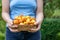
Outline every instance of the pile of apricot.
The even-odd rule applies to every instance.
[[[26,16],[20,15],[21,16],[16,16],[14,20],[13,21],[14,24],[19,25],[34,25],[35,21],[36,22],[35,18],[34,18],[30,16]]]

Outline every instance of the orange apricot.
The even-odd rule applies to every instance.
[[[16,19],[12,22],[15,24],[19,24],[19,20]]]
[[[24,23],[20,23],[19,25],[24,25]]]
[[[31,18],[31,20],[35,20],[36,22],[36,19],[35,18]]]
[[[29,23],[30,21],[30,19],[27,19],[26,22]]]
[[[26,22],[24,22],[24,25],[28,23]]]
[[[16,16],[15,19],[18,19],[19,16]]]
[[[34,24],[35,22],[35,20],[31,20],[31,24]]]
[[[29,18],[30,20],[31,17],[30,16],[26,16],[27,20]]]
[[[26,19],[24,15],[22,18],[22,21],[26,21]]]

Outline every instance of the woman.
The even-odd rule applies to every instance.
[[[40,35],[41,37],[40,31],[38,30],[40,30],[43,18],[43,0],[2,0],[2,16],[6,23],[7,23],[6,32],[6,40],[40,40],[41,39]],[[15,16],[21,15],[21,13],[26,16],[28,15],[32,17],[35,17],[36,19],[36,23],[34,24],[38,25],[36,29],[30,29],[29,28],[30,32],[24,32],[26,31],[22,32],[18,32],[21,30],[18,30],[18,25],[13,25],[13,20]]]

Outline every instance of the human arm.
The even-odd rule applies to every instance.
[[[9,0],[2,0],[2,17],[4,20],[8,25],[9,29],[11,29],[11,31],[14,31],[10,28],[16,28],[18,26],[14,25],[13,26],[13,21],[10,17],[9,10]]]
[[[43,0],[37,0],[37,6],[36,17],[36,23],[35,24],[39,26],[35,29],[31,29],[31,32],[35,32],[39,30],[41,27],[42,22],[44,17],[43,12]]]
[[[9,23],[9,22],[13,20],[10,19],[9,10],[9,0],[2,0],[2,18],[3,18],[5,22]],[[8,22],[8,20],[9,20],[9,21]]]

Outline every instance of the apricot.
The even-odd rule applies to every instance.
[[[37,21],[36,20],[35,18],[31,18],[31,22],[33,20]]]
[[[29,23],[30,23],[30,19],[27,19],[26,22]]]
[[[19,24],[19,20],[16,19],[12,22],[15,24]]]
[[[21,20],[24,21],[26,21],[26,19],[24,15]]]
[[[19,25],[24,25],[24,23],[20,23]]]
[[[26,22],[24,22],[24,25],[28,23]]]
[[[30,20],[31,17],[30,16],[26,16],[27,20],[29,18]]]
[[[17,18],[20,20],[23,18],[19,17]]]
[[[23,20],[19,20],[19,22],[23,22]]]
[[[16,16],[15,19],[18,19],[18,16]]]
[[[34,24],[35,22],[35,20],[31,20],[31,24]]]

